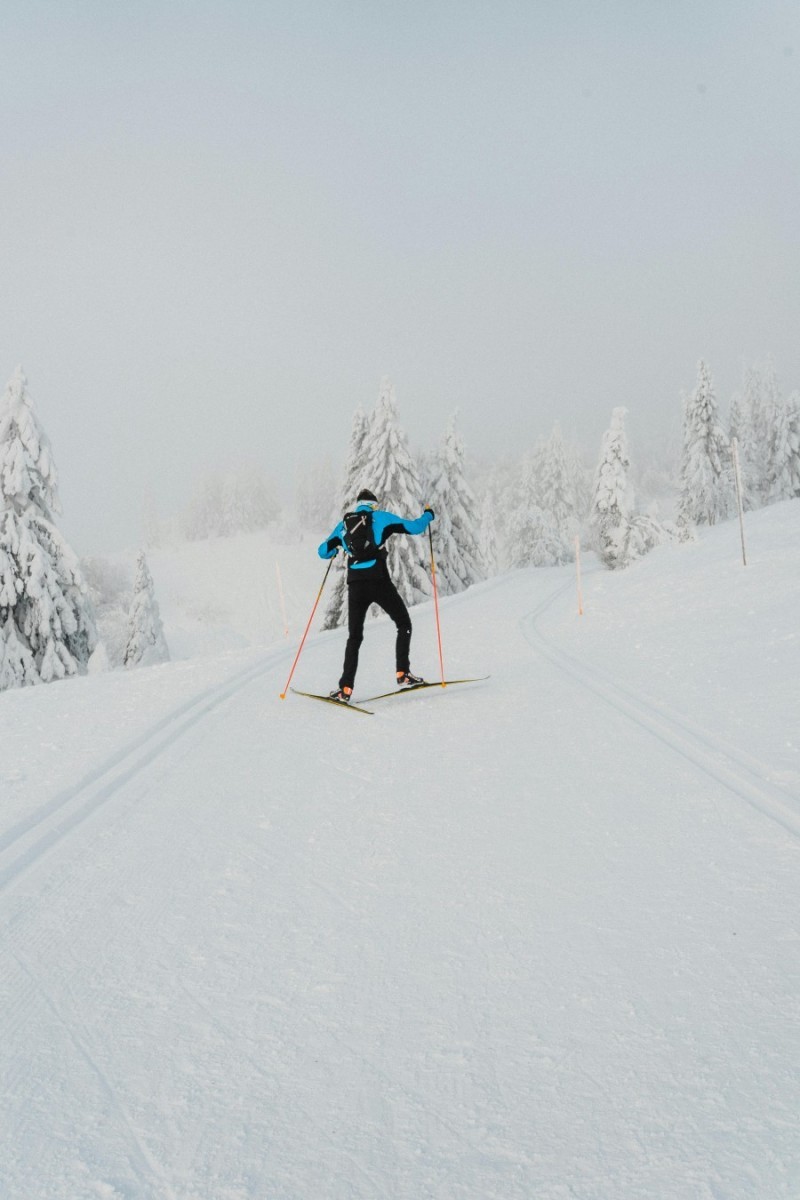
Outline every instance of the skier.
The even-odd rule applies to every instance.
[[[397,627],[396,650],[396,678],[399,687],[423,683],[423,679],[410,672],[409,656],[412,627],[408,610],[389,574],[385,542],[394,533],[420,534],[426,530],[434,518],[433,510],[428,506],[416,520],[405,519],[379,508],[377,496],[364,488],[358,495],[355,509],[345,514],[343,519],[317,550],[322,559],[331,559],[342,547],[347,555],[348,613],[348,637],[339,688],[330,693],[330,698],[345,703],[351,700],[366,615],[371,604],[378,604],[391,618]]]

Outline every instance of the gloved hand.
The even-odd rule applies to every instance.
[[[435,519],[435,512],[430,506],[426,506],[422,512],[430,514],[431,520]]]

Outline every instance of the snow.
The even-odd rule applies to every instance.
[[[244,584],[254,542],[216,544],[236,586],[224,592],[210,544],[192,548],[197,604],[209,606],[183,641],[210,653],[155,667],[83,678],[0,694],[0,1196],[14,1200],[420,1200],[795,1200],[800,1193],[800,1000],[800,759],[798,734],[800,503],[794,500],[747,516],[749,566],[742,567],[735,523],[705,529],[697,543],[662,546],[624,572],[607,573],[589,561],[578,618],[573,567],[517,571],[441,601],[447,674],[491,673],[488,682],[376,702],[369,719],[291,696],[278,700],[316,589],[292,592],[293,639],[267,641]],[[383,620],[368,624],[355,694],[368,697],[392,684],[392,625]],[[333,686],[341,666],[342,632],[312,633],[293,682],[312,691]],[[165,552],[151,559],[169,645],[180,642],[183,566]],[[411,666],[434,677],[437,660],[432,605],[415,608]],[[220,652],[204,582],[213,581],[233,643]],[[309,580],[322,579],[309,542]]]

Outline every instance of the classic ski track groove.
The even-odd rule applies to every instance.
[[[614,682],[601,672],[591,669],[551,643],[539,628],[539,619],[572,586],[571,582],[558,588],[519,623],[527,641],[555,666],[690,762],[763,815],[775,822],[796,838],[800,838],[800,796],[769,779],[770,767],[710,734],[707,730],[691,726],[676,714],[642,696],[627,686]]]
[[[72,831],[104,806],[120,789],[157,758],[208,713],[260,676],[292,656],[292,648],[282,647],[266,654],[258,663],[243,668],[228,678],[178,705],[175,709],[102,762],[75,784],[62,790],[44,804],[0,834],[0,897],[4,894],[20,877]],[[502,576],[481,585],[484,590],[493,590],[505,581]],[[322,631],[312,641],[327,636],[329,631]],[[463,599],[457,596],[447,599],[452,603]],[[108,778],[118,769],[116,777]]]
[[[183,703],[102,763],[76,784],[61,791],[38,809],[8,829],[0,838],[0,895],[74,829],[99,810],[143,769],[150,765],[208,714],[288,656],[288,651],[280,649]]]

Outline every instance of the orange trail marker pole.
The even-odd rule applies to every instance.
[[[330,561],[327,568],[304,632],[288,678],[284,690],[280,694],[280,698],[284,701],[298,661],[324,589],[328,575],[335,559],[335,555]]]
[[[431,530],[429,525],[428,529],[429,535],[434,602],[435,616],[437,632],[438,652],[439,656],[441,679],[441,686],[446,687],[444,671],[438,598],[438,592],[435,563]]]

